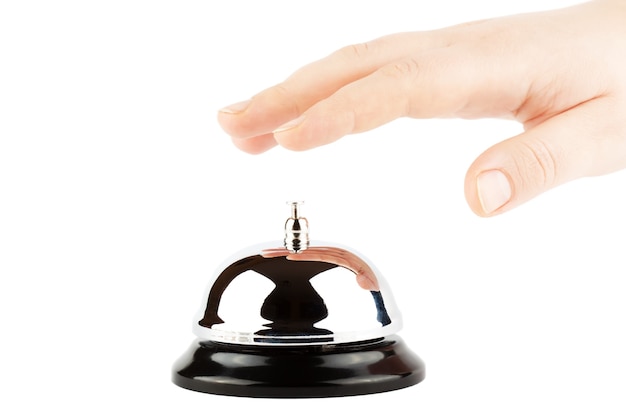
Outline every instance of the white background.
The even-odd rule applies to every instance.
[[[464,170],[485,147],[521,131],[517,123],[501,121],[403,120],[304,154],[277,149],[257,157],[238,152],[216,123],[216,111],[285,78],[295,69],[344,45],[399,31],[430,29],[481,18],[564,6],[574,2],[561,0],[515,2],[475,1],[323,1],[307,2],[230,0],[224,1],[2,2],[0,17],[0,415],[209,415],[217,412],[264,416],[334,414],[338,408],[369,417],[390,412],[421,416],[624,415],[626,387],[624,257],[626,173],[572,182],[498,218],[482,219],[471,213],[463,197]],[[170,382],[171,365],[192,341],[191,324],[210,276],[225,257],[247,245],[281,238],[287,198],[304,198],[313,238],[341,242],[367,255],[386,276],[405,319],[401,335],[427,364],[427,380],[413,388],[370,396],[312,400],[265,400],[211,396],[180,389]]]

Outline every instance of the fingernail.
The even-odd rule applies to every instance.
[[[274,134],[282,132],[296,127],[302,123],[306,116],[302,115],[297,118],[280,126],[273,131]]]
[[[237,114],[242,112],[246,110],[249,105],[251,101],[252,100],[246,100],[236,103],[232,104],[219,110],[220,112],[232,114]]]
[[[477,187],[479,200],[484,212],[490,214],[504,205],[511,199],[511,187],[508,179],[502,171],[498,170],[489,170],[481,173],[477,178]]]

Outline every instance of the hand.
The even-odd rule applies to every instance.
[[[283,248],[277,248],[262,251],[261,255],[267,258],[278,257],[285,256],[288,260],[299,261],[314,261],[332,263],[348,269],[355,273],[357,282],[360,287],[369,291],[379,291],[379,286],[375,274],[365,261],[347,250],[333,247],[317,246],[319,247],[310,247],[298,253],[292,253]]]
[[[481,21],[428,32],[399,33],[361,44],[345,47],[325,58],[301,68],[283,82],[259,93],[250,100],[221,109],[218,118],[224,130],[231,135],[236,146],[249,153],[260,153],[278,144],[292,150],[305,150],[330,143],[346,135],[366,131],[403,116],[416,118],[455,117],[467,118],[496,117],[515,119],[523,124],[526,132],[495,145],[478,157],[468,170],[465,182],[466,199],[474,212],[482,216],[496,215],[509,210],[551,188],[580,177],[604,174],[626,167],[626,2],[618,0],[599,0],[564,9]]]

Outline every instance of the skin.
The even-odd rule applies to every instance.
[[[226,107],[218,112],[218,121],[239,149],[252,154],[264,152],[277,145],[298,152],[328,144],[344,136],[370,130],[400,117],[423,118],[472,118],[493,117],[513,119],[523,124],[524,133],[502,141],[482,153],[469,168],[465,180],[465,195],[471,209],[480,216],[491,216],[505,212],[560,184],[582,177],[605,174],[626,168],[626,0],[598,0],[564,9],[479,21],[433,31],[400,33],[343,48],[320,60],[302,67],[283,82],[258,93],[249,100]]]
[[[379,286],[375,274],[367,264],[367,263],[357,256],[346,250],[338,248],[322,246],[310,247],[303,251],[298,253],[292,253],[283,248],[278,248],[265,250],[261,253],[263,257],[269,258],[285,256],[288,260],[299,261],[312,261],[325,262],[339,265],[351,271],[355,274],[357,284],[362,288],[369,291],[379,291]]]

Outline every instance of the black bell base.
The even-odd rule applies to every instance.
[[[197,340],[174,365],[172,381],[177,385],[190,390],[219,395],[265,398],[313,398],[351,396],[377,393],[405,388],[421,382],[425,376],[425,367],[423,361],[409,349],[400,337],[396,335],[372,341],[344,344],[312,346],[248,346]]]

